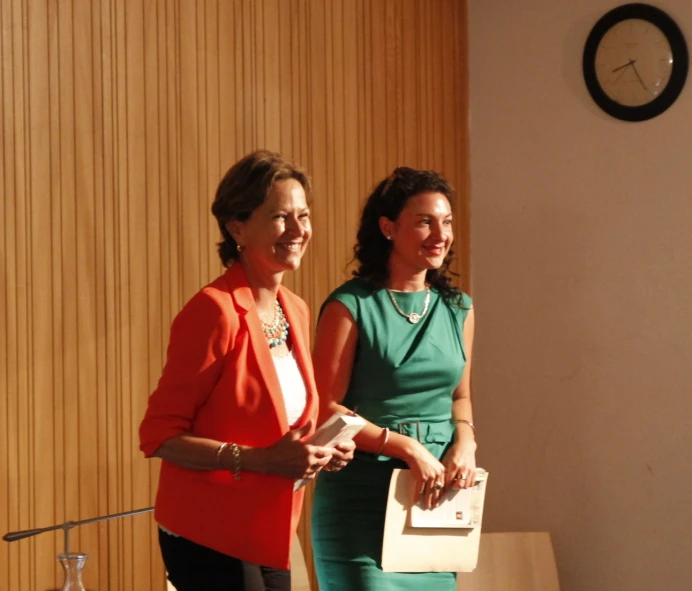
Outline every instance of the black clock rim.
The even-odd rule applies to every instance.
[[[634,122],[648,120],[661,114],[671,106],[682,92],[687,78],[689,59],[686,41],[682,32],[676,23],[667,13],[651,5],[639,3],[630,3],[614,8],[599,19],[591,31],[585,44],[583,59],[583,73],[587,88],[592,98],[600,108],[610,115],[622,120]],[[668,40],[674,57],[670,80],[662,92],[652,102],[639,106],[625,106],[611,99],[603,90],[597,80],[595,65],[596,52],[600,42],[608,30],[617,23],[633,18],[646,20],[661,30]]]

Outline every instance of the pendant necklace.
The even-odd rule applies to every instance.
[[[426,296],[423,311],[419,314],[415,312],[405,313],[400,307],[396,301],[392,292],[388,289],[386,290],[393,305],[397,312],[402,316],[406,318],[409,322],[413,324],[417,324],[427,313],[430,301],[430,289],[426,287]]]

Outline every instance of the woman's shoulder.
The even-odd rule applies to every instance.
[[[456,288],[452,288],[443,293],[443,291],[437,287],[432,287],[431,290],[439,296],[448,306],[459,310],[463,310],[467,312],[472,307],[473,301],[471,296],[462,290]]]
[[[471,308],[473,304],[473,301],[471,296],[465,292],[460,291],[460,299],[458,303],[458,306],[467,313]]]
[[[372,284],[360,278],[352,278],[344,283],[333,291],[327,299],[327,301],[344,297],[363,299],[371,297],[376,290]]]
[[[460,290],[451,296],[453,297],[444,298],[445,304],[456,317],[459,323],[462,327],[469,312],[473,306],[473,301],[470,295]]]
[[[367,305],[367,300],[372,297],[375,290],[371,284],[364,280],[359,278],[354,278],[347,281],[337,288],[330,294],[322,305],[320,315],[326,306],[332,302],[338,302],[344,305],[355,319],[358,319],[363,305]]]
[[[188,299],[174,320],[174,324],[195,325],[203,326],[208,329],[214,326],[225,326],[229,329],[234,323],[234,318],[238,316],[233,305],[232,298],[225,279],[225,275],[222,275],[203,287]]]
[[[228,304],[232,299],[232,293],[235,287],[229,279],[229,272],[227,271],[219,276],[201,289],[191,298],[190,302],[197,300],[200,305],[206,305],[228,310]]]

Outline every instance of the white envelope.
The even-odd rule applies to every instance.
[[[390,484],[385,521],[382,554],[382,569],[386,572],[472,572],[477,565],[486,484],[489,473],[480,470],[477,482],[470,491],[470,523],[464,527],[446,525],[442,527],[411,527],[411,503],[414,492],[414,482],[410,470],[393,470]],[[431,516],[444,507],[429,511],[428,520],[434,521],[439,518]],[[445,522],[447,512],[440,511],[438,515]],[[419,519],[422,512],[417,515],[417,525],[420,525]]]

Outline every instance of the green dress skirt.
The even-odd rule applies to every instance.
[[[462,337],[463,323],[472,301],[464,294],[459,305],[448,303],[433,289],[427,311],[417,324],[412,324],[395,309],[386,290],[375,290],[361,279],[353,279],[337,289],[326,301],[340,301],[350,311],[358,327],[359,337],[350,384],[343,404],[375,424],[418,439],[439,460],[451,443],[454,431],[451,419],[452,394],[460,381],[466,359]],[[357,451],[355,459],[340,472],[320,474],[315,491],[312,516],[313,547],[320,591],[455,591],[455,573],[384,573],[381,568],[381,551],[386,502],[392,469],[407,467],[405,463],[390,458]],[[421,314],[425,307],[426,291],[410,293],[392,292],[401,311]]]

